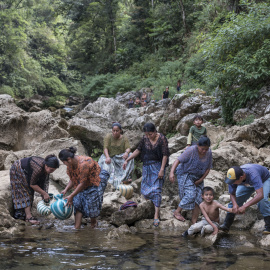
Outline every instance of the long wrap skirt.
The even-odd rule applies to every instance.
[[[161,179],[158,178],[158,174],[160,170],[161,166],[161,162],[157,162],[147,165],[143,165],[142,177],[141,190],[141,194],[145,196],[146,199],[150,199],[154,204],[156,207],[160,207],[162,198],[161,194],[164,181],[164,177]],[[164,175],[165,177],[165,173],[164,171]]]
[[[14,162],[15,163],[11,166],[10,173],[10,180],[12,197],[14,209],[14,218],[19,219],[25,219],[25,213],[24,208],[31,206],[32,206],[34,194],[33,190],[30,187],[27,181],[24,171],[21,167],[20,160],[18,160]]]
[[[105,163],[106,157],[103,153],[98,162],[98,163],[102,169],[106,170],[110,174],[110,178],[108,182],[112,184],[116,189],[122,182],[123,181],[129,179],[131,176],[131,174],[134,169],[134,161],[133,159],[129,161],[125,170],[123,168],[123,164],[125,160],[123,158],[124,153],[121,154],[117,155],[116,155],[111,158],[111,162],[112,163],[108,164]],[[132,153],[128,154],[131,155],[131,154]]]
[[[177,172],[177,177],[179,190],[179,194],[180,200],[179,207],[186,210],[193,210],[195,207],[195,203],[199,205],[203,201],[201,195],[202,197],[202,190],[204,186],[204,185],[203,181],[200,185],[196,186],[195,183],[199,178],[200,177],[187,173],[182,174],[181,172]]]
[[[108,172],[104,170],[101,170],[100,175],[100,181],[101,179],[99,186],[91,186],[77,194],[73,199],[74,210],[74,214],[76,214],[76,210],[82,213],[84,218],[90,217],[91,218],[99,217],[103,201],[103,196],[108,180],[110,176]]]

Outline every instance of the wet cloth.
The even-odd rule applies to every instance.
[[[108,164],[105,163],[106,157],[103,153],[98,162],[98,163],[100,167],[108,172],[109,172],[110,176],[109,183],[110,183],[116,188],[125,180],[131,178],[132,171],[134,170],[134,159],[133,159],[128,162],[125,171],[123,168],[123,164],[125,161],[123,158],[124,153],[111,157],[111,162],[112,163]],[[133,153],[129,153],[129,157],[131,154]]]
[[[15,163],[11,166],[10,173],[10,180],[12,197],[14,210],[14,219],[25,219],[25,213],[24,209],[27,207],[31,207],[33,203],[34,193],[34,189],[30,188],[30,184],[33,185],[39,185],[39,187],[47,192],[49,183],[49,175],[44,173],[44,169],[43,162],[44,164],[44,159],[36,157],[27,158],[27,163],[25,159],[26,168],[30,169],[27,171],[22,168],[20,160],[13,162]]]
[[[141,194],[145,196],[146,199],[150,199],[156,207],[160,207],[162,198],[161,194],[164,181],[164,176],[162,179],[158,178],[158,174],[160,170],[161,166],[161,162],[157,162],[147,165],[143,165],[142,177],[141,188]],[[165,176],[165,171],[164,174]]]
[[[91,217],[89,218],[94,218],[99,216],[103,201],[103,195],[109,178],[109,174],[106,170],[101,170],[100,175],[99,173],[100,181],[99,186],[91,186],[82,191],[75,196],[74,196],[73,200],[74,210],[74,216],[78,210],[80,212],[82,213],[84,218]]]
[[[207,221],[204,217],[203,217],[201,221],[194,224],[188,229],[188,235],[192,235],[196,233],[201,232],[201,234],[207,233],[208,234],[212,233],[214,230],[214,229]],[[216,222],[212,221],[215,226],[216,224],[217,228],[219,228],[219,224]]]
[[[106,148],[108,151],[110,157],[124,153],[130,146],[128,138],[124,135],[121,136],[121,138],[117,139],[114,138],[111,133],[109,133],[105,136],[104,141],[104,149]]]
[[[193,210],[195,207],[195,203],[199,206],[201,202],[202,204],[202,190],[204,186],[203,182],[197,186],[196,187],[195,182],[200,179],[195,175],[190,174],[188,173],[184,173],[184,174],[177,172],[177,177],[179,190],[179,194],[180,200],[179,207],[186,210]]]

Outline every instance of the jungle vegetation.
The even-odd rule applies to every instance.
[[[227,123],[232,121],[232,113],[238,108],[244,107],[249,100],[256,98],[261,87],[269,83],[270,73],[270,0],[101,0],[0,0],[0,94],[7,93],[19,99],[37,94],[49,96],[52,102],[64,102],[69,95],[79,96],[89,100],[94,100],[101,96],[112,97],[118,92],[137,90],[143,87],[154,88],[156,97],[160,97],[166,85],[175,90],[178,79],[182,81],[182,92],[194,88],[201,88],[209,94],[215,93],[220,99],[223,109],[223,115]]]

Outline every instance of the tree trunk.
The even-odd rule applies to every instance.
[[[179,0],[178,3],[181,9],[182,16],[183,26],[186,34],[188,31],[188,29],[186,23],[186,18],[184,5],[182,0]]]

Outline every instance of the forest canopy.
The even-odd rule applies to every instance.
[[[201,88],[209,94],[215,93],[220,99],[223,109],[223,116],[227,122],[231,122],[233,112],[255,97],[262,86],[269,83],[270,74],[270,7],[269,0],[262,1],[254,0],[136,0],[0,0],[0,94],[6,93],[18,98],[30,97],[35,94],[45,95],[54,98],[55,102],[63,102],[70,95],[79,96],[89,100],[94,100],[100,96],[113,97],[117,92],[136,91],[143,87],[152,87],[159,98],[166,85],[175,90],[178,79],[182,81],[182,91],[187,91],[191,88]]]

